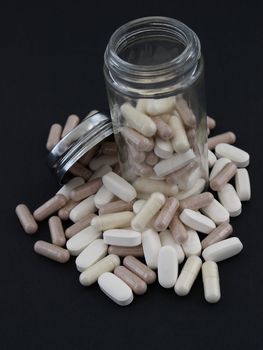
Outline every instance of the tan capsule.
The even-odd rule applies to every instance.
[[[46,149],[49,151],[51,151],[56,144],[60,141],[62,130],[62,126],[59,124],[56,123],[52,125],[50,129],[46,145]]]
[[[99,149],[100,145],[97,145],[95,146],[84,154],[79,160],[79,163],[83,165],[83,166],[87,166],[91,160],[96,154]]]
[[[164,181],[160,180],[155,180],[143,178],[137,178],[132,184],[135,189],[137,192],[146,193],[160,192],[162,193],[166,196],[173,196],[177,194],[178,193],[178,189],[177,185],[172,185],[168,184]]]
[[[184,167],[170,174],[166,177],[166,182],[169,184],[180,184],[183,180],[184,182],[186,178],[189,177],[190,173],[191,173],[197,169],[199,165],[198,164],[197,162],[193,161]]]
[[[189,127],[195,127],[196,125],[196,119],[192,111],[185,100],[182,96],[177,96],[176,99],[176,105],[175,107],[177,111],[182,119],[185,125]]]
[[[182,210],[187,209],[198,210],[209,205],[213,201],[214,197],[212,193],[208,192],[203,192],[203,193],[195,195],[192,196],[180,201],[180,209]]]
[[[74,224],[69,227],[65,230],[65,235],[67,239],[71,238],[72,237],[76,234],[82,230],[86,228],[90,225],[91,221],[96,215],[92,213],[90,213],[82,219],[78,221]]]
[[[76,202],[70,199],[71,200],[68,200],[67,204],[58,211],[58,216],[63,220],[68,220],[69,218],[70,212],[75,206],[79,204],[79,202]]]
[[[129,156],[131,157],[132,161],[132,162],[136,162],[140,163],[144,162],[145,158],[145,152],[139,151],[131,144],[127,144],[128,148]]]
[[[208,129],[214,129],[216,127],[216,123],[215,119],[211,118],[212,117],[207,116],[207,125]]]
[[[118,151],[117,146],[115,142],[105,141],[102,145],[100,150],[102,154],[112,156],[114,156],[118,154]]]
[[[233,229],[232,225],[227,222],[224,222],[218,226],[201,241],[202,248],[204,249],[209,246],[215,243],[225,239],[231,235],[233,231]]]
[[[172,138],[174,136],[173,131],[169,125],[167,125],[161,117],[154,117],[151,119],[155,122],[157,129],[157,135],[164,140],[168,140]]]
[[[108,254],[114,254],[121,257],[132,256],[138,257],[142,257],[144,256],[143,249],[141,245],[133,247],[129,247],[115,246],[112,245],[108,247]]]
[[[188,238],[188,234],[186,229],[183,223],[182,223],[177,215],[174,215],[174,216],[169,225],[169,228],[172,235],[176,243],[180,244],[184,243],[187,239]]]
[[[232,144],[235,143],[236,139],[236,135],[232,132],[226,132],[221,134],[208,138],[208,149],[212,150],[213,149],[219,144],[222,143]]]
[[[139,151],[143,151],[148,152],[153,150],[154,146],[154,142],[152,138],[148,138],[140,134],[134,130],[130,128],[126,127],[122,127],[120,131],[127,143],[130,143],[135,146],[138,150]]]
[[[68,117],[63,130],[61,135],[61,139],[62,138],[68,134],[71,131],[79,124],[80,120],[80,119],[77,115],[73,114],[72,115],[68,115],[70,116]]]
[[[102,185],[102,181],[100,177],[96,179],[89,181],[91,182],[85,183],[73,189],[70,194],[70,197],[73,201],[78,202],[96,193],[100,189]]]
[[[151,284],[155,282],[156,278],[156,273],[151,269],[136,258],[132,256],[126,256],[123,261],[123,265],[138,276],[148,284]]]
[[[237,171],[237,167],[233,162],[229,162],[231,163],[226,164],[220,172],[210,181],[210,185],[211,189],[215,191],[219,191],[223,188],[225,184],[227,184],[236,173]]]
[[[152,151],[153,152],[149,152],[146,157],[145,162],[147,164],[150,166],[153,166],[159,162],[159,157]]]
[[[91,177],[92,173],[88,168],[84,167],[81,163],[77,162],[69,169],[69,171],[73,176],[81,177],[87,181],[90,177]]]
[[[179,202],[175,197],[171,197],[167,199],[164,205],[154,222],[154,228],[158,231],[162,231],[166,230],[175,214],[179,206]]]
[[[116,200],[118,201],[111,202],[104,205],[99,208],[99,215],[107,214],[112,213],[120,212],[125,211],[131,211],[133,208],[133,201],[129,202],[126,202],[122,200]]]
[[[58,246],[64,246],[66,242],[65,234],[64,231],[61,220],[58,216],[52,216],[48,221],[51,238],[52,243]]]
[[[137,175],[143,177],[151,177],[149,176],[154,175],[153,168],[150,166],[144,163],[134,163],[134,170],[136,174]]]
[[[56,195],[46,202],[44,204],[34,211],[33,215],[36,221],[42,221],[44,220],[57,211],[66,205],[67,201],[67,199],[64,195],[58,194]]]
[[[135,294],[140,295],[146,293],[147,289],[147,284],[139,277],[131,271],[126,268],[127,267],[121,266],[117,266],[114,270],[114,274],[117,276],[127,284],[132,290]]]
[[[35,220],[35,219],[29,209],[25,204],[20,204],[16,207],[15,211],[18,218],[24,230],[27,234],[32,234],[36,233],[38,229],[38,225]]]
[[[110,214],[106,214],[102,215],[99,217],[94,217],[91,221],[91,225],[94,226],[97,230],[102,231],[115,228],[120,228],[129,227],[132,219],[134,216],[133,212],[127,211],[123,211],[125,212],[118,212]]]
[[[43,241],[39,240],[41,241],[37,241],[34,245],[34,251],[38,254],[43,256],[60,263],[65,263],[70,259],[70,255],[68,251],[68,250],[65,249],[56,245]]]

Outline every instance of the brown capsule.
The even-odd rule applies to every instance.
[[[208,149],[213,150],[211,149],[215,149],[215,148],[218,144],[223,143],[231,144],[235,143],[236,139],[236,135],[232,132],[229,131],[212,137],[208,138]]]
[[[152,151],[153,152],[149,152],[147,155],[145,160],[146,164],[150,165],[148,166],[153,166],[159,162],[159,157]]]
[[[104,205],[99,208],[99,215],[101,215],[111,213],[126,211],[131,211],[133,208],[133,201],[129,202],[126,202],[122,200],[116,200],[116,201],[108,203]]]
[[[72,237],[79,232],[90,225],[91,221],[96,215],[92,213],[90,213],[85,217],[69,227],[65,230],[65,235],[67,239],[71,238]]]
[[[61,135],[61,139],[62,138],[68,134],[71,131],[79,124],[80,120],[80,119],[77,115],[73,114],[72,115],[68,115],[70,116],[68,117],[63,130]]]
[[[58,216],[59,216],[61,220],[68,220],[69,218],[70,211],[77,205],[80,203],[78,202],[76,202],[70,199],[71,200],[68,200],[67,204],[58,211]]]
[[[15,211],[18,218],[24,230],[27,234],[32,234],[36,233],[38,229],[38,225],[35,220],[33,216],[28,207],[24,204],[20,204],[16,207]]]
[[[155,122],[157,129],[157,135],[164,140],[168,140],[172,138],[174,136],[173,131],[170,127],[162,118],[157,116],[151,119]]]
[[[195,195],[192,196],[180,201],[180,209],[183,210],[185,209],[198,210],[209,205],[213,201],[214,197],[212,193],[208,192],[203,192],[203,193]]]
[[[187,135],[188,141],[191,147],[194,148],[196,147],[196,129],[190,129],[186,131]]]
[[[66,263],[70,258],[70,253],[65,249],[56,245],[43,241],[39,240],[41,241],[37,241],[34,245],[34,251],[38,254],[43,256],[60,263]]]
[[[145,294],[147,290],[147,284],[142,279],[132,272],[125,267],[123,266],[117,266],[114,270],[114,274],[117,276],[127,284],[132,290],[135,294],[140,295]]]
[[[81,163],[77,162],[69,169],[69,171],[73,176],[81,177],[87,181],[90,177],[91,177],[92,173],[88,168],[84,167]]]
[[[178,184],[182,181],[185,181],[185,178],[189,176],[191,172],[192,172],[197,169],[199,165],[198,164],[197,162],[193,161],[184,167],[180,169],[173,173],[169,174],[166,178],[166,182],[169,184]]]
[[[65,234],[64,231],[61,220],[58,216],[52,216],[48,221],[51,238],[52,243],[58,246],[64,246],[66,242]]]
[[[177,244],[181,244],[185,242],[188,238],[188,234],[186,229],[183,223],[182,223],[177,215],[175,215],[169,225],[170,231],[174,239]]]
[[[131,157],[133,162],[140,163],[144,162],[145,158],[145,152],[139,151],[131,144],[127,144],[128,148],[128,150],[130,157]]]
[[[166,230],[174,216],[179,206],[179,201],[174,197],[169,197],[166,201],[154,222],[154,228],[158,231],[162,231]]]
[[[87,152],[79,159],[79,163],[83,165],[83,166],[87,166],[93,157],[94,157],[98,150],[100,146],[98,145],[95,146]]]
[[[186,101],[185,100],[182,96],[177,96],[176,101],[176,109],[179,114],[185,125],[191,128],[195,128],[196,124],[196,119],[194,114],[190,107],[188,106]]]
[[[132,256],[126,256],[123,261],[123,265],[138,276],[148,284],[151,284],[155,282],[156,278],[156,273],[152,270],[146,265],[144,264],[136,258]]]
[[[224,186],[224,185],[230,181],[232,177],[236,174],[237,170],[237,166],[232,162],[231,162],[227,164],[223,167],[223,168],[210,182],[210,186],[212,190],[216,191],[220,191]]]
[[[114,156],[118,154],[118,151],[117,146],[115,142],[105,141],[102,145],[100,151],[101,149],[101,153],[105,155]]]
[[[34,211],[33,215],[36,221],[42,221],[44,220],[60,209],[65,206],[67,202],[67,198],[63,195],[59,194],[57,194],[42,205],[37,209]]]
[[[143,249],[141,245],[133,247],[129,247],[115,246],[112,245],[108,247],[108,254],[114,254],[119,256],[120,257],[133,256],[138,257],[142,257],[144,256]]]
[[[121,128],[121,133],[127,143],[130,143],[135,146],[138,150],[139,151],[143,151],[148,152],[153,150],[154,146],[154,142],[152,138],[148,138],[140,134],[134,130],[130,128],[126,127],[122,127],[124,128]]]
[[[49,151],[51,151],[56,144],[60,141],[62,131],[62,127],[60,124],[54,123],[50,128],[50,129],[46,145],[46,149]]]
[[[216,127],[216,123],[215,119],[211,118],[212,117],[207,116],[207,125],[208,129],[214,129]]]
[[[117,163],[113,166],[112,170],[113,172],[119,175],[121,175],[120,169],[120,165],[121,164]]]
[[[152,176],[154,175],[153,168],[150,166],[144,163],[138,164],[140,163],[134,163],[133,166],[134,166],[134,170],[136,174],[137,175],[143,177],[147,177]]]
[[[232,225],[227,222],[224,222],[218,226],[201,241],[202,248],[204,249],[209,246],[215,243],[225,239],[231,235],[233,231],[233,229]]]
[[[87,183],[85,183],[73,189],[70,193],[70,197],[73,201],[78,202],[96,193],[100,189],[102,185],[102,181],[101,178],[97,178],[93,180],[92,180]]]

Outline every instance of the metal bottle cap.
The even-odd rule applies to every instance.
[[[84,154],[107,137],[113,133],[111,117],[108,111],[104,112],[98,112],[90,116],[85,117],[82,122],[64,137],[63,137],[51,151],[48,156],[48,164],[57,177],[59,182],[60,183],[64,183],[69,176],[68,171]]]

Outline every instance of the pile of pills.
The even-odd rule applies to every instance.
[[[208,138],[208,154],[210,171],[209,182],[212,192],[201,192],[205,189],[194,184],[192,188],[182,192],[178,190],[178,182],[183,181],[184,174],[190,171],[189,163],[182,162],[173,173],[173,182],[168,178],[161,180],[139,177],[130,183],[120,176],[116,143],[110,140],[105,141],[85,154],[70,170],[73,176],[54,196],[32,213],[25,204],[17,205],[16,213],[25,232],[32,235],[37,232],[39,223],[48,220],[51,242],[39,240],[34,245],[35,252],[50,259],[62,263],[68,262],[71,256],[75,257],[76,268],[80,272],[79,281],[84,286],[89,286],[97,282],[101,290],[118,305],[129,305],[133,300],[133,294],[140,295],[146,293],[148,286],[157,280],[163,288],[172,288],[178,296],[188,295],[201,269],[206,302],[217,303],[221,298],[218,263],[239,253],[244,248],[238,237],[229,238],[233,230],[229,220],[241,213],[241,202],[250,200],[250,181],[246,168],[250,162],[248,153],[232,145],[235,135],[229,132]],[[75,115],[70,115],[63,129],[58,123],[51,126],[46,149],[51,150],[59,140],[79,123],[79,118]],[[208,117],[208,126],[210,130],[215,127],[215,121]],[[67,225],[69,219],[73,224]],[[183,265],[179,272],[179,264]]]

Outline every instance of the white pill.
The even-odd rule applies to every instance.
[[[106,256],[108,247],[102,239],[96,239],[85,248],[78,256],[75,261],[78,271],[83,272],[83,271],[91,266],[101,259]]]
[[[153,168],[157,176],[165,176],[178,170],[182,168],[192,161],[195,157],[195,155],[192,149],[189,149],[186,153],[177,154],[168,159],[161,160],[160,162],[156,164]]]
[[[133,186],[128,183],[127,181],[115,173],[113,172],[109,172],[109,173],[105,175],[102,177],[102,181],[105,187],[119,198],[127,202],[129,202],[133,200],[136,196],[137,195],[136,191]]]
[[[190,145],[187,136],[183,123],[179,115],[174,111],[174,113],[169,120],[169,124],[170,128],[174,131],[174,136],[172,140],[172,146],[175,152],[179,153],[183,153],[190,149]]]
[[[112,167],[111,167],[108,165],[104,165],[101,167],[93,173],[93,175],[89,178],[89,182],[94,179],[99,178],[100,178],[104,175],[112,171]]]
[[[243,168],[241,169],[237,169],[237,172],[235,176],[235,183],[236,191],[241,201],[246,201],[250,200],[251,196],[251,191],[249,175],[247,169]]]
[[[184,209],[180,215],[180,218],[183,223],[194,230],[204,233],[209,234],[216,226],[214,222],[210,219],[204,215],[202,215],[199,211],[195,211],[190,209]]]
[[[229,159],[237,165],[237,167],[243,168],[249,165],[249,158],[250,158],[248,153],[232,145],[224,143],[222,143],[217,145],[215,149],[216,155],[219,158],[224,157]]]
[[[172,288],[175,284],[177,279],[178,273],[178,261],[176,251],[175,249],[169,246],[165,246],[160,249],[158,257],[158,280],[160,285],[165,288]]]
[[[209,180],[211,181],[225,166],[226,165],[231,162],[229,159],[225,158],[219,158],[215,163],[210,173]]]
[[[164,195],[163,194],[158,192],[154,192],[146,202],[142,209],[137,213],[131,221],[131,225],[132,229],[138,231],[142,232],[143,230],[151,220],[154,216],[161,208],[164,204],[166,199]]]
[[[204,249],[202,255],[205,261],[211,260],[215,262],[217,262],[225,260],[229,258],[238,254],[243,249],[243,245],[239,239],[239,238],[236,237],[232,237],[215,243],[211,245]]]
[[[146,202],[146,200],[142,199],[138,199],[140,200],[135,201],[133,205],[133,211],[135,214],[139,213],[139,212],[142,208]]]
[[[110,229],[112,230],[108,230],[104,231],[103,236],[104,242],[110,245],[128,247],[132,247],[137,246],[141,244],[141,233],[133,230],[125,229]]]
[[[208,150],[208,160],[209,168],[213,167],[217,160],[217,159],[214,153],[210,150]]]
[[[120,259],[117,255],[111,254],[96,262],[95,264],[91,266],[80,274],[79,279],[80,283],[84,286],[89,286],[96,282],[98,280],[99,276],[103,274],[105,272],[109,272],[113,271],[116,267],[120,265]]]
[[[213,261],[207,261],[203,263],[202,268],[202,275],[204,290],[205,298],[207,302],[211,303],[215,303],[219,301],[221,297],[220,287],[219,276],[218,268],[217,264]]]
[[[174,288],[177,295],[181,296],[185,296],[189,293],[191,289],[193,284],[197,277],[202,265],[202,261],[200,257],[192,255],[193,256],[189,256],[185,263],[177,280]]]
[[[213,221],[214,221],[215,224],[218,225],[224,222],[229,221],[229,214],[227,210],[215,199],[213,199],[213,201],[207,206],[202,208],[201,211]]]
[[[129,227],[132,219],[134,216],[133,212],[128,211],[124,211],[122,212],[118,212],[114,213],[104,214],[98,217],[99,216],[95,217],[91,220],[91,225],[98,229],[103,231],[108,229],[119,228]]]
[[[178,189],[177,185],[170,185],[168,184],[164,181],[160,180],[156,180],[145,178],[137,178],[132,184],[134,188],[135,188],[137,192],[147,193],[160,192],[164,194],[166,196],[173,196],[177,194],[178,193]]]
[[[81,185],[85,183],[84,179],[80,177],[74,177],[74,178],[70,180],[63,186],[62,187],[56,194],[60,194],[65,196],[68,199],[70,199],[70,194],[72,190]]]
[[[228,183],[219,191],[218,192],[218,197],[221,203],[229,213],[230,216],[233,217],[239,216],[242,210],[242,205],[237,193],[235,189],[232,185]]]
[[[118,160],[117,155],[112,156],[102,155],[100,156],[92,159],[89,164],[89,168],[93,171],[97,171],[98,170],[103,166],[105,165],[112,166],[118,162]]]
[[[173,153],[173,148],[171,142],[168,140],[166,141],[158,137],[156,137],[155,142],[154,152],[159,158],[163,159],[167,159],[171,157]]]
[[[178,200],[182,200],[197,194],[199,194],[204,190],[206,183],[206,181],[202,178],[198,178],[193,186],[193,187],[188,190],[184,191],[180,191],[176,196],[176,197]]]
[[[98,191],[95,196],[94,199],[95,205],[98,209],[99,208],[104,205],[110,203],[113,199],[115,195],[111,192],[103,185]]]
[[[95,196],[93,195],[89,197],[80,202],[79,204],[72,209],[69,216],[70,220],[71,220],[75,223],[83,218],[89,214],[94,213],[97,211],[94,200]]]
[[[188,257],[192,255],[200,256],[201,255],[201,251],[202,249],[200,240],[198,235],[196,231],[189,229],[187,230],[188,236],[187,240],[183,243],[182,242],[182,247],[186,257]]]
[[[116,303],[121,306],[125,306],[129,304],[133,301],[133,294],[131,288],[117,276],[110,272],[104,272],[98,279],[98,283],[101,290],[112,300]]]
[[[161,246],[163,247],[166,246],[170,246],[174,248],[176,250],[178,261],[179,264],[183,262],[185,255],[181,245],[177,244],[171,234],[169,230],[165,230],[165,231],[160,232],[159,237],[161,242]]]
[[[175,97],[171,96],[173,97],[169,97],[160,99],[148,99],[145,108],[147,113],[154,116],[166,113],[170,111],[175,108]]]
[[[101,237],[102,233],[91,226],[88,226],[88,227],[82,230],[72,237],[67,241],[66,246],[71,255],[76,256],[80,254],[82,250],[83,250],[92,242],[97,239]]]
[[[159,236],[157,232],[151,229],[148,229],[142,233],[142,243],[144,255],[146,263],[150,268],[155,269],[157,268],[158,264],[158,258],[159,252],[161,248],[161,244]]]
[[[130,127],[136,130],[143,135],[147,137],[149,137],[153,136],[156,132],[157,128],[156,129],[156,125],[152,120],[152,119],[145,114],[141,112],[128,103],[124,103],[120,108],[122,114],[124,118],[127,122]]]

